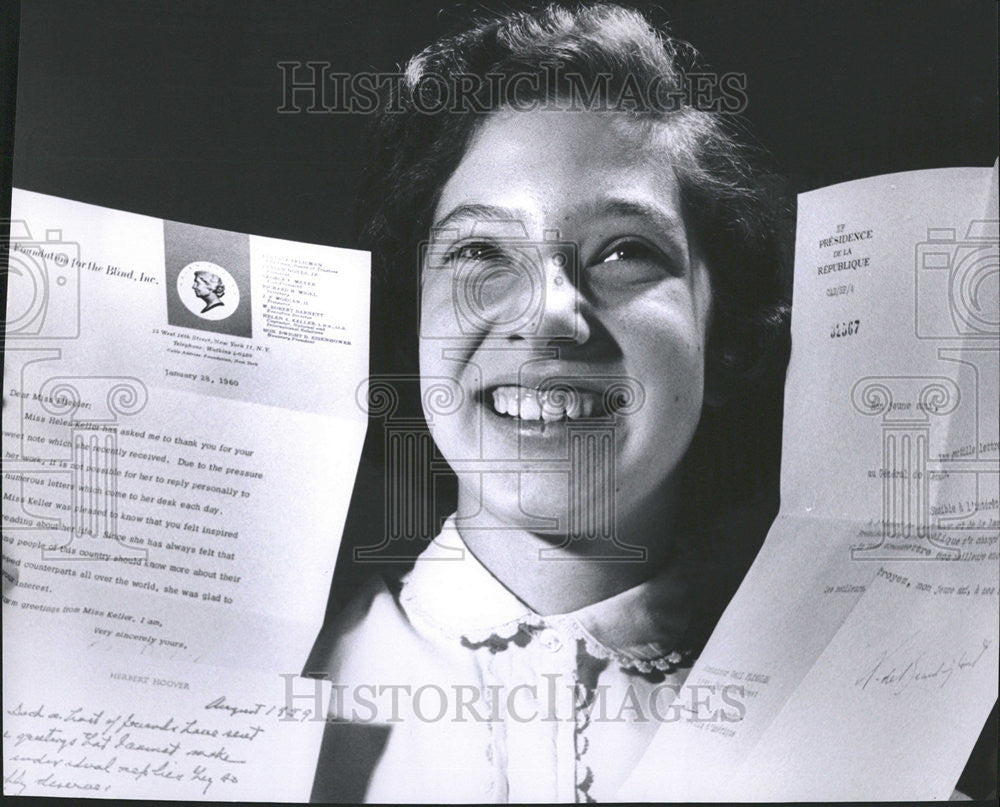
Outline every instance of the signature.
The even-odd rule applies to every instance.
[[[982,638],[980,648],[962,651],[958,654],[915,648],[915,640],[921,632],[917,631],[905,638],[894,650],[882,650],[873,661],[866,664],[864,671],[855,681],[855,686],[861,689],[877,686],[890,687],[897,693],[910,686],[935,686],[942,689],[957,673],[974,668],[992,644],[992,638]]]

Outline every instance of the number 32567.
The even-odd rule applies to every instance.
[[[860,319],[855,320],[835,323],[832,327],[830,334],[831,338],[835,338],[854,335],[858,333],[860,325]]]

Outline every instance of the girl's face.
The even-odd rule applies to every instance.
[[[622,538],[643,524],[643,513],[663,502],[698,425],[703,402],[705,351],[712,299],[709,272],[682,217],[678,186],[662,129],[641,126],[613,113],[538,110],[494,113],[479,129],[459,166],[444,186],[423,260],[420,342],[421,385],[425,412],[435,442],[460,479],[460,509],[465,513],[487,512],[495,521],[533,531],[607,536],[613,519]]]

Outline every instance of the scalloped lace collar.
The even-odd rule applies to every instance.
[[[511,592],[480,563],[464,543],[450,516],[439,534],[417,560],[413,569],[404,577],[400,598],[410,617],[448,637],[477,645],[493,637],[507,639],[526,628],[553,626],[584,642],[589,653],[595,657],[613,659],[625,667],[645,672],[674,668],[689,650],[673,646],[687,626],[683,589],[669,573],[662,574],[610,598],[566,614],[543,616],[534,611]]]

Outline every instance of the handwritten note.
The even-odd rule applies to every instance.
[[[7,795],[96,796],[110,798],[136,798],[232,800],[307,800],[322,734],[324,712],[315,710],[329,687],[325,682],[289,680],[275,673],[255,673],[174,661],[168,668],[153,659],[135,659],[111,653],[85,656],[86,664],[74,664],[69,676],[65,649],[48,648],[25,651],[17,664],[5,658],[3,719],[4,791]],[[316,692],[316,703],[301,696],[303,692]],[[22,640],[21,630],[9,633],[11,639]]]

